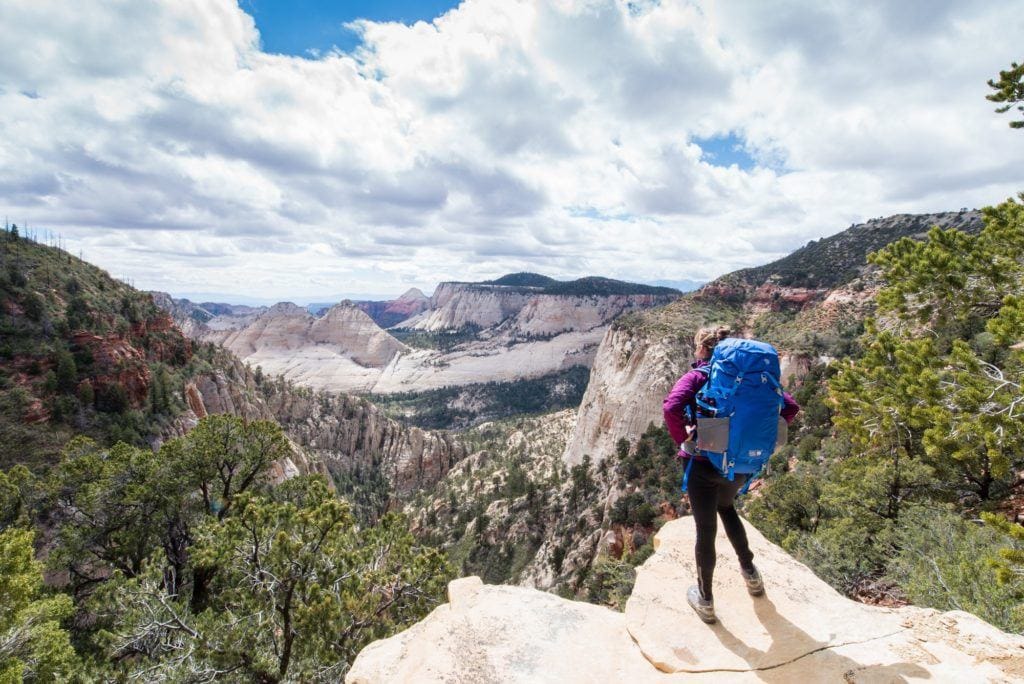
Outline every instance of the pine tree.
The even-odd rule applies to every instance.
[[[994,79],[988,81],[988,85],[997,92],[985,96],[990,102],[1007,103],[995,110],[999,113],[1004,113],[1010,110],[1015,104],[1018,111],[1024,112],[1024,72],[1024,65],[1013,62],[1009,70],[1000,70],[998,81]],[[1010,128],[1024,128],[1024,119],[1009,122]]]
[[[33,532],[21,529],[11,528],[0,532],[0,682],[41,681],[70,681],[77,669],[77,659],[67,632],[61,627],[61,621],[70,616],[72,609],[71,599],[65,595],[46,596],[43,591],[42,565],[33,559]]]
[[[1024,291],[1024,205],[1012,200],[984,210],[985,228],[976,237],[956,230],[932,229],[925,241],[902,240],[870,257],[881,268],[888,284],[878,295],[879,318],[868,329],[865,355],[840,373],[832,383],[837,423],[865,450],[889,449],[893,456],[917,460],[933,469],[942,487],[948,484],[950,494],[963,495],[966,488],[984,502],[1006,491],[1014,472],[1024,464],[1024,355],[1014,345],[1024,337],[1021,295]]]

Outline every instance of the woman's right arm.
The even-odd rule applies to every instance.
[[[686,414],[686,408],[693,400],[697,392],[706,380],[704,373],[696,370],[691,370],[682,376],[675,384],[663,402],[663,414],[665,422],[670,434],[678,446],[688,438],[688,428],[690,424]]]

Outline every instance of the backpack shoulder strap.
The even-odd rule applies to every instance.
[[[698,391],[688,404],[687,409],[689,411],[691,420],[695,423],[698,415],[699,403],[697,396],[701,390],[699,388]],[[704,384],[708,381],[710,374],[710,364],[692,369],[700,373],[704,376]]]

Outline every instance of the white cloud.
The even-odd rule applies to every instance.
[[[858,220],[891,213],[949,210],[995,203],[1019,190],[1023,141],[984,99],[987,79],[1022,55],[1024,19],[1012,2],[624,2],[620,0],[469,0],[429,24],[356,22],[365,44],[355,55],[332,53],[310,59],[264,54],[252,19],[231,0],[129,0],[85,6],[46,0],[13,0],[0,5],[0,100],[0,204],[9,217],[61,232],[87,257],[142,287],[291,299],[343,293],[398,293],[413,284],[428,290],[440,279],[478,279],[526,269],[563,277],[593,274],[637,280],[705,278],[768,260]],[[749,170],[711,166],[693,139],[732,134],[761,165]]]

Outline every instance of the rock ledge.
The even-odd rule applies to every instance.
[[[427,618],[400,634],[371,644],[359,654],[345,680],[350,684],[385,682],[666,682],[699,680],[713,682],[883,682],[928,680],[932,682],[1024,682],[1024,637],[1005,633],[969,614],[917,608],[886,609],[862,605],[844,598],[747,524],[750,541],[766,583],[765,597],[748,597],[728,541],[720,531],[715,593],[719,623],[704,626],[686,605],[684,594],[693,577],[693,522],[686,518],[666,524],[656,536],[656,552],[638,571],[637,582],[624,614],[521,587],[483,585],[476,576],[455,580],[449,586],[449,603],[438,607]]]

